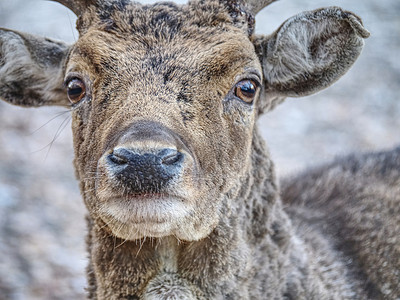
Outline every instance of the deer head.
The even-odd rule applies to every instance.
[[[146,237],[161,237],[173,235],[182,240],[193,241],[206,237],[217,225],[224,211],[239,204],[234,202],[244,181],[250,177],[253,142],[256,136],[255,123],[259,114],[269,110],[288,96],[295,97],[312,94],[332,84],[348,70],[359,55],[368,34],[358,17],[337,7],[326,8],[300,14],[284,22],[280,28],[269,36],[254,35],[254,15],[273,1],[208,0],[194,1],[182,6],[166,3],[143,5],[126,0],[110,1],[81,0],[77,1],[59,0],[78,16],[77,28],[80,34],[76,44],[70,45],[5,29],[0,30],[0,96],[10,103],[23,106],[61,105],[71,108],[75,153],[75,167],[85,201],[92,219],[118,237],[131,240]]]

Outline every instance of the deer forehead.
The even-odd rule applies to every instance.
[[[237,28],[225,6],[217,1],[196,2],[181,6],[170,3],[161,3],[145,6],[133,2],[123,1],[110,6],[104,5],[97,8],[91,7],[78,19],[78,28],[80,32],[80,38],[72,54],[81,53],[94,67],[110,65],[117,65],[121,73],[124,68],[132,68],[133,64],[147,59],[150,64],[156,67],[160,67],[161,63],[170,62],[181,63],[198,71],[205,70],[204,66],[212,66],[211,70],[219,65],[226,69],[230,62],[237,62],[243,55],[252,60],[257,60],[254,52],[254,48],[248,37],[247,29]],[[76,61],[83,61],[80,56]]]
[[[77,71],[81,68],[93,72],[119,71],[120,74],[126,71],[132,72],[139,71],[159,71],[168,66],[180,66],[182,70],[191,71],[191,76],[198,74],[212,76],[218,76],[251,67],[261,70],[260,62],[255,53],[253,45],[248,38],[239,32],[218,33],[214,32],[208,33],[192,31],[189,35],[185,33],[171,41],[165,41],[147,36],[138,36],[134,34],[124,37],[98,30],[91,30],[81,37],[72,50],[68,64],[67,72]]]

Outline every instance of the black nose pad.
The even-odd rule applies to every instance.
[[[181,173],[184,155],[175,149],[165,148],[166,149],[153,150],[150,152],[146,152],[136,149],[117,148],[112,153],[107,156],[107,161],[108,169],[113,178],[117,179],[118,184],[129,190],[130,193],[159,193],[170,181]]]

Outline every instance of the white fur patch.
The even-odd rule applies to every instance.
[[[181,278],[177,274],[171,273],[163,273],[155,278],[149,282],[147,289],[142,298],[144,300],[194,300],[198,298],[192,293],[192,289],[187,281]]]

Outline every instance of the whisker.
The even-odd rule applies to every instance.
[[[69,11],[68,10],[67,8],[67,14],[70,26],[70,27],[74,40],[75,43],[77,40],[75,35],[74,28],[72,24],[72,23]]]
[[[65,110],[67,111],[63,111],[58,113],[53,117],[38,128],[34,130],[35,131],[29,133],[29,135],[32,135],[39,131],[39,130],[43,128],[51,122],[61,116],[67,113],[70,113],[70,110]]]
[[[129,231],[128,237],[124,239],[125,240],[116,247],[117,248],[121,246],[127,242],[132,233],[133,229],[133,227],[131,227]]]
[[[48,147],[49,147],[44,160],[46,160],[51,149],[54,143],[60,135],[61,133],[66,127],[69,123],[69,122],[72,118],[69,116],[67,116],[62,122],[58,128],[56,132],[54,137],[53,137],[52,141],[42,148],[36,151],[31,152],[31,154],[37,153],[42,151]]]
[[[58,129],[53,139],[49,145],[49,148],[46,154],[45,159],[46,160],[49,154],[54,143],[61,134],[61,133],[66,127],[69,123],[72,118],[69,115],[61,124]]]
[[[144,236],[143,241],[142,243],[142,239],[139,240],[140,246],[138,251],[136,255],[137,258],[146,240],[146,236],[145,238]]]

